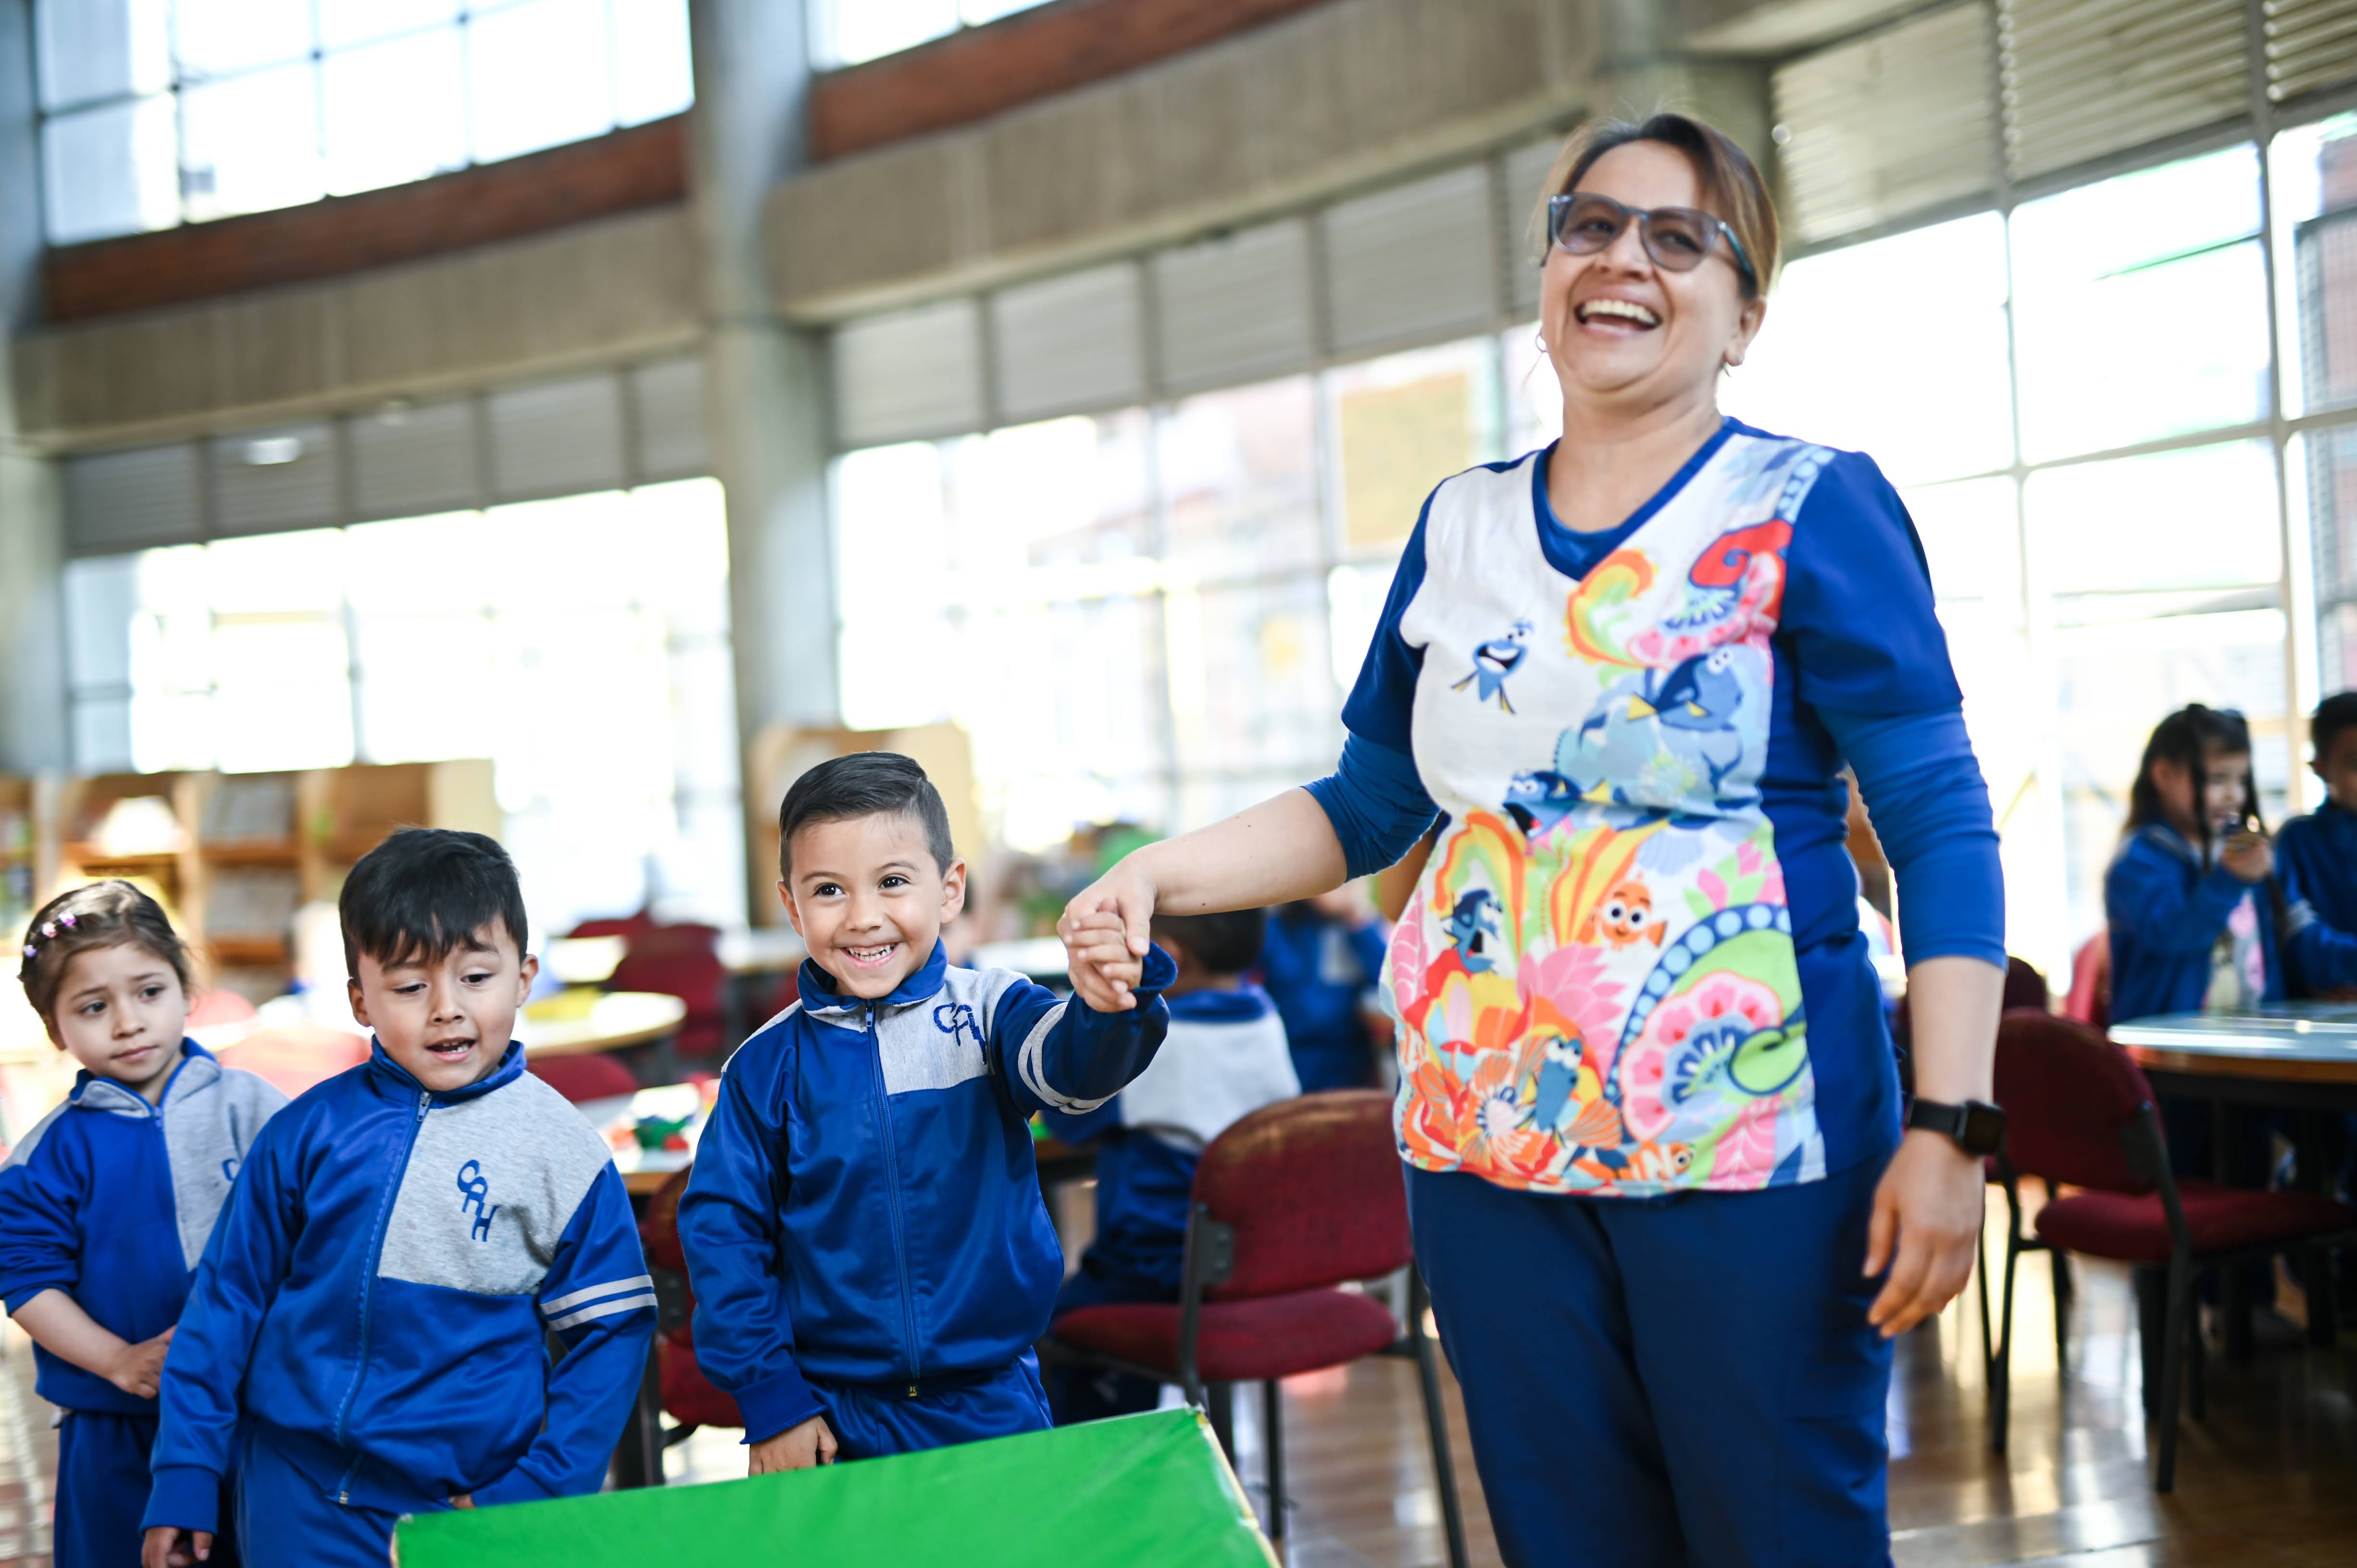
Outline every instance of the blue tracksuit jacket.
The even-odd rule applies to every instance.
[[[2322,923],[2302,897],[2296,876],[2282,876],[2289,941],[2276,930],[2273,902],[2264,885],[2245,884],[2222,866],[2202,870],[2194,846],[2172,829],[2156,822],[2137,829],[2124,841],[2105,875],[2105,906],[2111,942],[2112,985],[2111,1017],[2119,1020],[2201,1009],[2210,981],[2212,950],[2231,912],[2246,894],[2254,899],[2266,965],[2265,1002],[2281,1001],[2285,994],[2285,949],[2309,986],[2357,985],[2357,940]]]
[[[1361,1003],[1382,974],[1387,940],[1383,928],[1373,920],[1353,927],[1330,919],[1311,908],[1288,906],[1274,911],[1269,918],[1259,969],[1267,992],[1279,1011],[1302,1092],[1368,1086],[1374,1080],[1372,1043]]]
[[[1037,1112],[1086,1110],[1117,1092],[1152,1060],[1168,1022],[1159,993],[1177,973],[1168,955],[1150,950],[1135,1011],[1102,1015],[1006,972],[953,969],[938,943],[928,962],[891,994],[874,1004],[841,995],[823,968],[803,964],[799,1002],[756,1034],[729,1060],[678,1215],[696,1305],[693,1336],[701,1369],[739,1404],[748,1442],[768,1439],[822,1412],[811,1382],[915,1391],[1002,1369],[1024,1355],[1048,1326],[1063,1258],[1040,1196],[1028,1121]]]
[[[601,1139],[568,1101],[524,1069],[522,1047],[513,1043],[490,1076],[461,1090],[431,1094],[378,1045],[370,1061],[313,1088],[275,1118],[254,1144],[207,1252],[165,1365],[147,1524],[210,1530],[239,1420],[334,1500],[393,1513],[430,1509],[464,1492],[482,1505],[596,1492],[645,1367],[655,1301],[626,1193]],[[552,1369],[544,1330],[558,1332],[568,1351]]]
[[[223,1068],[196,1042],[183,1040],[182,1058],[156,1107],[117,1082],[81,1071],[68,1100],[28,1131],[0,1170],[0,1292],[11,1315],[48,1289],[64,1290],[99,1325],[133,1344],[154,1337],[178,1320],[196,1268],[241,1164],[263,1126],[287,1101],[278,1090],[254,1075]],[[68,1410],[153,1415],[157,1406],[36,1346],[37,1390],[50,1403]]]
[[[2276,841],[2276,865],[2287,894],[2303,899],[2324,926],[2338,933],[2357,934],[2357,815],[2328,800],[2314,811],[2281,823]],[[2304,993],[2341,988],[2349,982],[2311,974],[2297,953],[2288,980],[2293,990]]]

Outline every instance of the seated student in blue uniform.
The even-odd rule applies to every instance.
[[[1263,982],[1281,1016],[1303,1093],[1365,1086],[1374,1083],[1373,1039],[1367,1026],[1365,1002],[1382,975],[1386,942],[1384,927],[1354,884],[1331,893],[1278,907],[1270,917],[1260,966]]]
[[[1153,939],[1175,957],[1178,975],[1166,992],[1170,1015],[1168,1036],[1152,1066],[1119,1095],[1092,1112],[1049,1114],[1047,1125],[1066,1142],[1096,1141],[1096,1235],[1056,1301],[1058,1316],[1083,1305],[1178,1301],[1192,1181],[1203,1148],[1235,1121],[1255,1110],[1302,1092],[1284,1024],[1270,996],[1245,978],[1264,951],[1265,913],[1254,909],[1228,913],[1153,917]],[[1058,1425],[1153,1409],[1159,1391],[1150,1380],[1095,1369],[1060,1367],[1049,1383],[1050,1399]]]
[[[353,1015],[376,1036],[371,1059],[311,1089],[271,1122],[251,1150],[200,1268],[164,1370],[144,1568],[205,1559],[221,1478],[235,1463],[235,1534],[247,1568],[384,1568],[399,1515],[597,1492],[645,1369],[656,1304],[627,1195],[603,1141],[571,1104],[526,1069],[511,1029],[535,973],[516,869],[496,842],[477,833],[405,828],[361,858],[347,878],[339,903]],[[565,1349],[552,1367],[546,1338],[554,1332]]]
[[[2304,899],[2323,925],[2337,932],[2357,933],[2357,691],[2344,691],[2322,700],[2311,717],[2312,769],[2323,784],[2327,798],[2315,811],[2282,823],[2275,843],[2276,865],[2287,889]],[[2314,994],[2345,990],[2348,983],[2309,974],[2297,963],[2287,978],[2295,993]]]
[[[753,1475],[1045,1429],[1050,1418],[1032,1346],[1046,1327],[1062,1273],[1062,1254],[1039,1192],[1028,1121],[1035,1112],[1086,1111],[1112,1098],[1153,1061],[1168,1017],[1158,997],[1177,971],[1158,949],[1130,968],[1142,1005],[1102,1015],[1009,972],[950,967],[939,932],[962,909],[965,880],[941,797],[918,763],[877,751],[831,759],[802,775],[780,805],[780,897],[811,952],[800,973],[800,1000],[756,1033],[729,1060],[678,1215],[696,1306],[693,1329],[698,1366],[741,1410]]]
[[[20,981],[54,1044],[81,1064],[70,1098],[28,1130],[0,1169],[0,1295],[35,1344],[38,1393],[60,1411],[53,1552],[58,1568],[118,1568],[137,1560],[156,1423],[156,1385],[194,1269],[249,1145],[285,1097],[257,1076],[224,1068],[185,1034],[189,986],[188,952],[155,901],[124,881],[102,881],[63,893],[35,915],[23,938]]]

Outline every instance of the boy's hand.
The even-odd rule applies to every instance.
[[[770,1439],[749,1445],[748,1475],[757,1476],[813,1467],[835,1462],[838,1442],[823,1416],[815,1416]]]
[[[2221,861],[2233,875],[2246,883],[2256,884],[2272,874],[2274,864],[2271,843],[2264,834],[2237,831],[2228,836],[2222,846]]]
[[[167,1327],[162,1334],[144,1342],[126,1345],[106,1373],[109,1380],[121,1390],[138,1398],[152,1399],[158,1395],[161,1369],[175,1327]]]
[[[1143,957],[1131,952],[1122,915],[1113,909],[1067,913],[1060,923],[1060,933],[1067,948],[1069,977],[1082,1001],[1097,1013],[1127,1011],[1135,1004],[1132,992],[1142,977]]]
[[[453,1509],[465,1510],[472,1510],[476,1507],[470,1492],[451,1497],[448,1500],[450,1506]]]
[[[142,1568],[190,1568],[193,1564],[209,1560],[214,1537],[211,1532],[186,1530],[174,1526],[163,1525],[147,1528],[144,1534],[141,1559]]]

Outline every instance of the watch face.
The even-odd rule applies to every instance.
[[[1966,1106],[1960,1143],[1968,1153],[1986,1155],[1998,1153],[2002,1145],[2005,1120],[2002,1110],[1986,1104],[1973,1103]]]

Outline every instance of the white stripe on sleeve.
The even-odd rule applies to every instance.
[[[574,1291],[557,1298],[541,1301],[540,1307],[544,1314],[552,1316],[584,1302],[622,1292],[652,1289],[653,1283],[650,1275],[642,1275],[615,1280]]]
[[[1049,1008],[1026,1037],[1018,1052],[1017,1066],[1022,1081],[1039,1100],[1061,1111],[1084,1112],[1103,1104],[1103,1101],[1083,1101],[1055,1090],[1044,1078],[1044,1046],[1046,1039],[1065,1015],[1070,1005],[1068,1001]]]
[[[549,1321],[548,1326],[553,1329],[562,1329],[614,1314],[657,1306],[657,1298],[651,1291],[624,1298],[601,1302]]]

